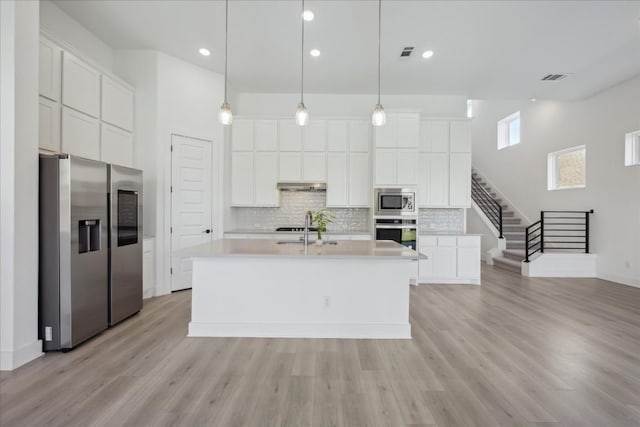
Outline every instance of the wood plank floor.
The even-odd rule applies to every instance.
[[[188,291],[146,301],[143,312],[67,354],[50,353],[14,371],[0,374],[0,425],[5,426],[354,426],[529,426],[576,425],[585,426],[640,426],[640,290],[595,279],[532,279],[483,265],[482,287],[459,285],[425,285],[411,288],[411,320],[414,340],[215,339],[186,337],[191,295]]]

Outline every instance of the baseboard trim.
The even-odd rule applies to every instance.
[[[436,279],[438,278],[433,279],[420,279],[418,284],[423,285],[427,285],[450,284],[464,284],[481,285],[481,278],[473,279]]]
[[[635,280],[632,278],[624,277],[616,275],[608,274],[597,274],[597,278],[604,280],[613,282],[619,284],[637,288],[640,288],[640,280]]]
[[[402,324],[374,324],[352,323],[279,323],[272,322],[266,323],[239,322],[231,323],[217,323],[189,322],[188,337],[259,337],[282,338],[335,338],[358,339],[411,339],[411,327],[410,323]]]
[[[38,340],[34,342],[23,346],[15,350],[4,350],[0,351],[0,370],[5,371],[13,370],[43,355],[42,346],[42,340]]]

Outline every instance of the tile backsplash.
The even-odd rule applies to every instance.
[[[464,232],[465,224],[465,214],[464,209],[455,209],[440,208],[436,209],[419,209],[419,232],[439,232],[462,233]]]
[[[257,208],[232,208],[236,216],[236,229],[241,230],[272,231],[281,226],[302,226],[304,222],[304,215],[306,211],[320,209],[326,205],[326,192],[288,192],[282,191],[280,195],[280,207],[274,208],[261,207]],[[363,208],[330,208],[336,217],[336,221],[327,227],[327,232],[369,232],[371,228],[371,213],[369,209]]]

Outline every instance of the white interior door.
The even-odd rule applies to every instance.
[[[171,198],[172,212],[171,249],[172,253],[188,247],[195,246],[211,241],[214,235],[212,227],[212,142],[203,140],[176,135],[172,135],[172,185]],[[188,258],[171,255],[171,290],[174,291],[191,288],[192,262]]]

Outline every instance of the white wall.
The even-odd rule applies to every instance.
[[[640,76],[631,80],[579,102],[481,101],[474,106],[473,135],[473,164],[529,218],[539,218],[539,210],[596,210],[591,219],[591,252],[597,254],[597,277],[640,287],[640,167],[624,167],[624,133],[640,129]],[[586,144],[586,189],[547,191],[547,153],[582,144]],[[497,151],[497,121],[517,110],[521,111],[521,144]]]
[[[13,369],[39,356],[42,352],[42,346],[38,338],[38,270],[33,266],[38,257],[38,142],[38,110],[39,6],[37,1],[24,1],[2,0],[0,7],[0,152],[0,244],[0,370]]]
[[[64,12],[49,0],[44,0],[40,2],[40,24],[42,29],[57,38],[66,42],[109,71],[113,69],[114,52],[112,48],[84,27],[77,21]]]
[[[360,95],[354,94],[305,94],[304,101],[312,119],[315,116],[370,116],[377,101],[377,95],[373,94]],[[464,117],[466,113],[466,97],[456,96],[415,95],[384,95],[381,100],[385,110],[402,109],[420,110],[423,115],[431,117]],[[289,115],[293,118],[301,95],[293,93],[266,94],[260,93],[238,93],[235,97],[236,105],[232,105],[235,114],[246,116]]]

